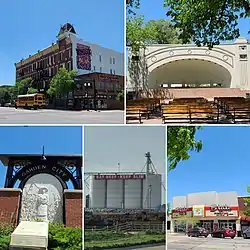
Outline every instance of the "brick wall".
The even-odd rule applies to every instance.
[[[64,191],[65,205],[65,225],[68,227],[82,227],[82,190],[66,190]]]
[[[12,225],[17,226],[18,220],[18,215],[20,206],[21,196],[21,189],[9,188],[2,188],[4,189],[0,189],[0,222],[9,223],[14,224]]]

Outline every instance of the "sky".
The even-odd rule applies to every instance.
[[[15,68],[14,63],[44,48],[48,47],[51,43],[56,41],[56,37],[59,31],[60,26],[68,22],[72,24],[80,38],[86,41],[104,46],[120,52],[124,52],[124,4],[123,0],[110,0],[106,1],[94,0],[73,0],[69,1],[53,0],[24,0],[20,1],[16,0],[0,0],[0,18],[1,28],[0,51],[0,85],[13,85],[15,82]]]
[[[129,171],[136,172],[136,171],[141,172],[146,163],[145,152],[151,152],[151,158],[156,169],[159,174],[162,174],[162,180],[165,184],[165,139],[165,127],[161,126],[148,126],[144,127],[140,126],[126,126],[93,127],[85,127],[84,134],[84,153],[85,151],[84,160],[84,169],[85,173],[90,172],[109,172],[118,171],[118,163],[120,163],[120,171],[129,172]],[[162,202],[165,203],[165,195],[162,191]],[[86,195],[89,191],[86,186],[85,193]]]
[[[145,19],[145,21],[163,19],[167,19],[166,12],[166,8],[163,7],[164,1],[165,0],[156,0],[152,1],[144,0],[140,0],[141,2],[139,14],[143,14]],[[250,23],[249,17],[248,19],[240,19],[239,22],[240,35],[247,38],[250,36],[248,34]]]
[[[44,145],[45,153],[45,157],[47,153],[48,154],[82,154],[82,127],[80,126],[16,126],[0,126],[0,135],[1,139],[0,148],[0,154],[42,154],[42,148]],[[7,167],[0,162],[0,188],[3,188],[4,186],[5,179]]]
[[[205,126],[202,130],[197,132],[196,137],[197,140],[202,140],[203,144],[202,152],[192,152],[189,160],[180,162],[175,170],[169,171],[167,178],[168,195],[167,199],[172,204],[172,197],[177,196],[182,196],[191,193],[211,191],[223,192],[232,191],[236,191],[239,196],[248,195],[247,190],[247,185],[250,185],[250,163],[249,158],[250,150],[249,146],[250,138],[250,126],[225,126],[220,127],[214,126]]]

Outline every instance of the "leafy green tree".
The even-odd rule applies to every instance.
[[[179,32],[172,24],[169,20],[162,20],[164,19],[156,20],[152,20],[146,23],[144,21],[144,16],[132,16],[127,19],[126,30],[126,45],[131,48],[132,52],[135,54],[137,54],[140,48],[144,48],[150,44],[178,44],[183,42],[179,38]]]
[[[164,7],[167,8],[167,16],[170,17],[174,24],[174,26],[180,30],[180,34],[179,39],[183,41],[183,43],[187,43],[191,40],[195,42],[195,44],[199,46],[204,45],[211,47],[220,43],[220,41],[232,40],[239,37],[240,34],[238,24],[240,18],[248,18],[250,15],[250,7],[249,0],[188,0],[184,1],[180,0],[164,0]],[[140,8],[140,0],[127,0],[127,13],[135,16],[136,10]]]
[[[123,102],[124,100],[124,91],[122,91],[118,93],[117,98],[118,101]]]
[[[38,93],[38,90],[32,87],[30,87],[29,89],[28,87],[28,92],[26,93],[30,94],[33,94]]]
[[[244,211],[244,215],[248,216],[249,218],[250,216],[250,197],[246,197],[248,198],[244,198],[244,203],[246,203],[247,207],[248,208]],[[247,192],[250,193],[250,186],[247,187]]]
[[[14,86],[12,91],[14,96],[27,94],[29,88],[32,87],[33,79],[29,77],[30,78],[26,78],[22,80],[16,82],[15,86]]]
[[[180,161],[187,160],[190,158],[190,151],[193,151],[200,152],[202,148],[202,141],[197,141],[195,137],[197,130],[201,129],[201,127],[189,126],[169,126],[167,129],[167,157],[169,165],[168,170],[169,171],[175,169],[177,165]]]
[[[240,37],[240,32],[238,26],[238,22],[240,18],[246,18],[250,16],[250,9],[249,0],[213,0],[215,1],[207,0],[189,0],[185,1],[179,0],[164,0],[164,6],[168,8],[167,14],[174,23],[176,28],[180,29],[180,38],[185,43],[192,39],[197,46],[206,45],[210,47],[220,44],[220,41],[231,40]]]
[[[179,217],[175,218],[175,220],[177,224],[178,225],[185,224],[186,226],[186,230],[188,229],[188,225],[197,226],[195,225],[199,224],[200,220],[194,217],[186,215],[180,215]]]
[[[50,83],[50,86],[47,92],[50,96],[54,96],[59,97],[67,94],[75,89],[75,84],[74,79],[76,76],[76,72],[74,71],[69,71],[65,68],[60,68],[58,72],[52,79]]]

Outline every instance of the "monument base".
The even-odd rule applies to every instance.
[[[17,227],[11,235],[10,249],[13,250],[24,250],[28,249],[41,250],[47,250],[48,246],[48,223],[46,222],[38,222],[22,221]]]

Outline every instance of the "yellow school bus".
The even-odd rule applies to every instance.
[[[32,108],[36,109],[45,107],[45,98],[44,94],[40,93],[36,93],[34,94],[18,95],[16,101],[15,107],[17,108],[19,107],[28,108]]]

